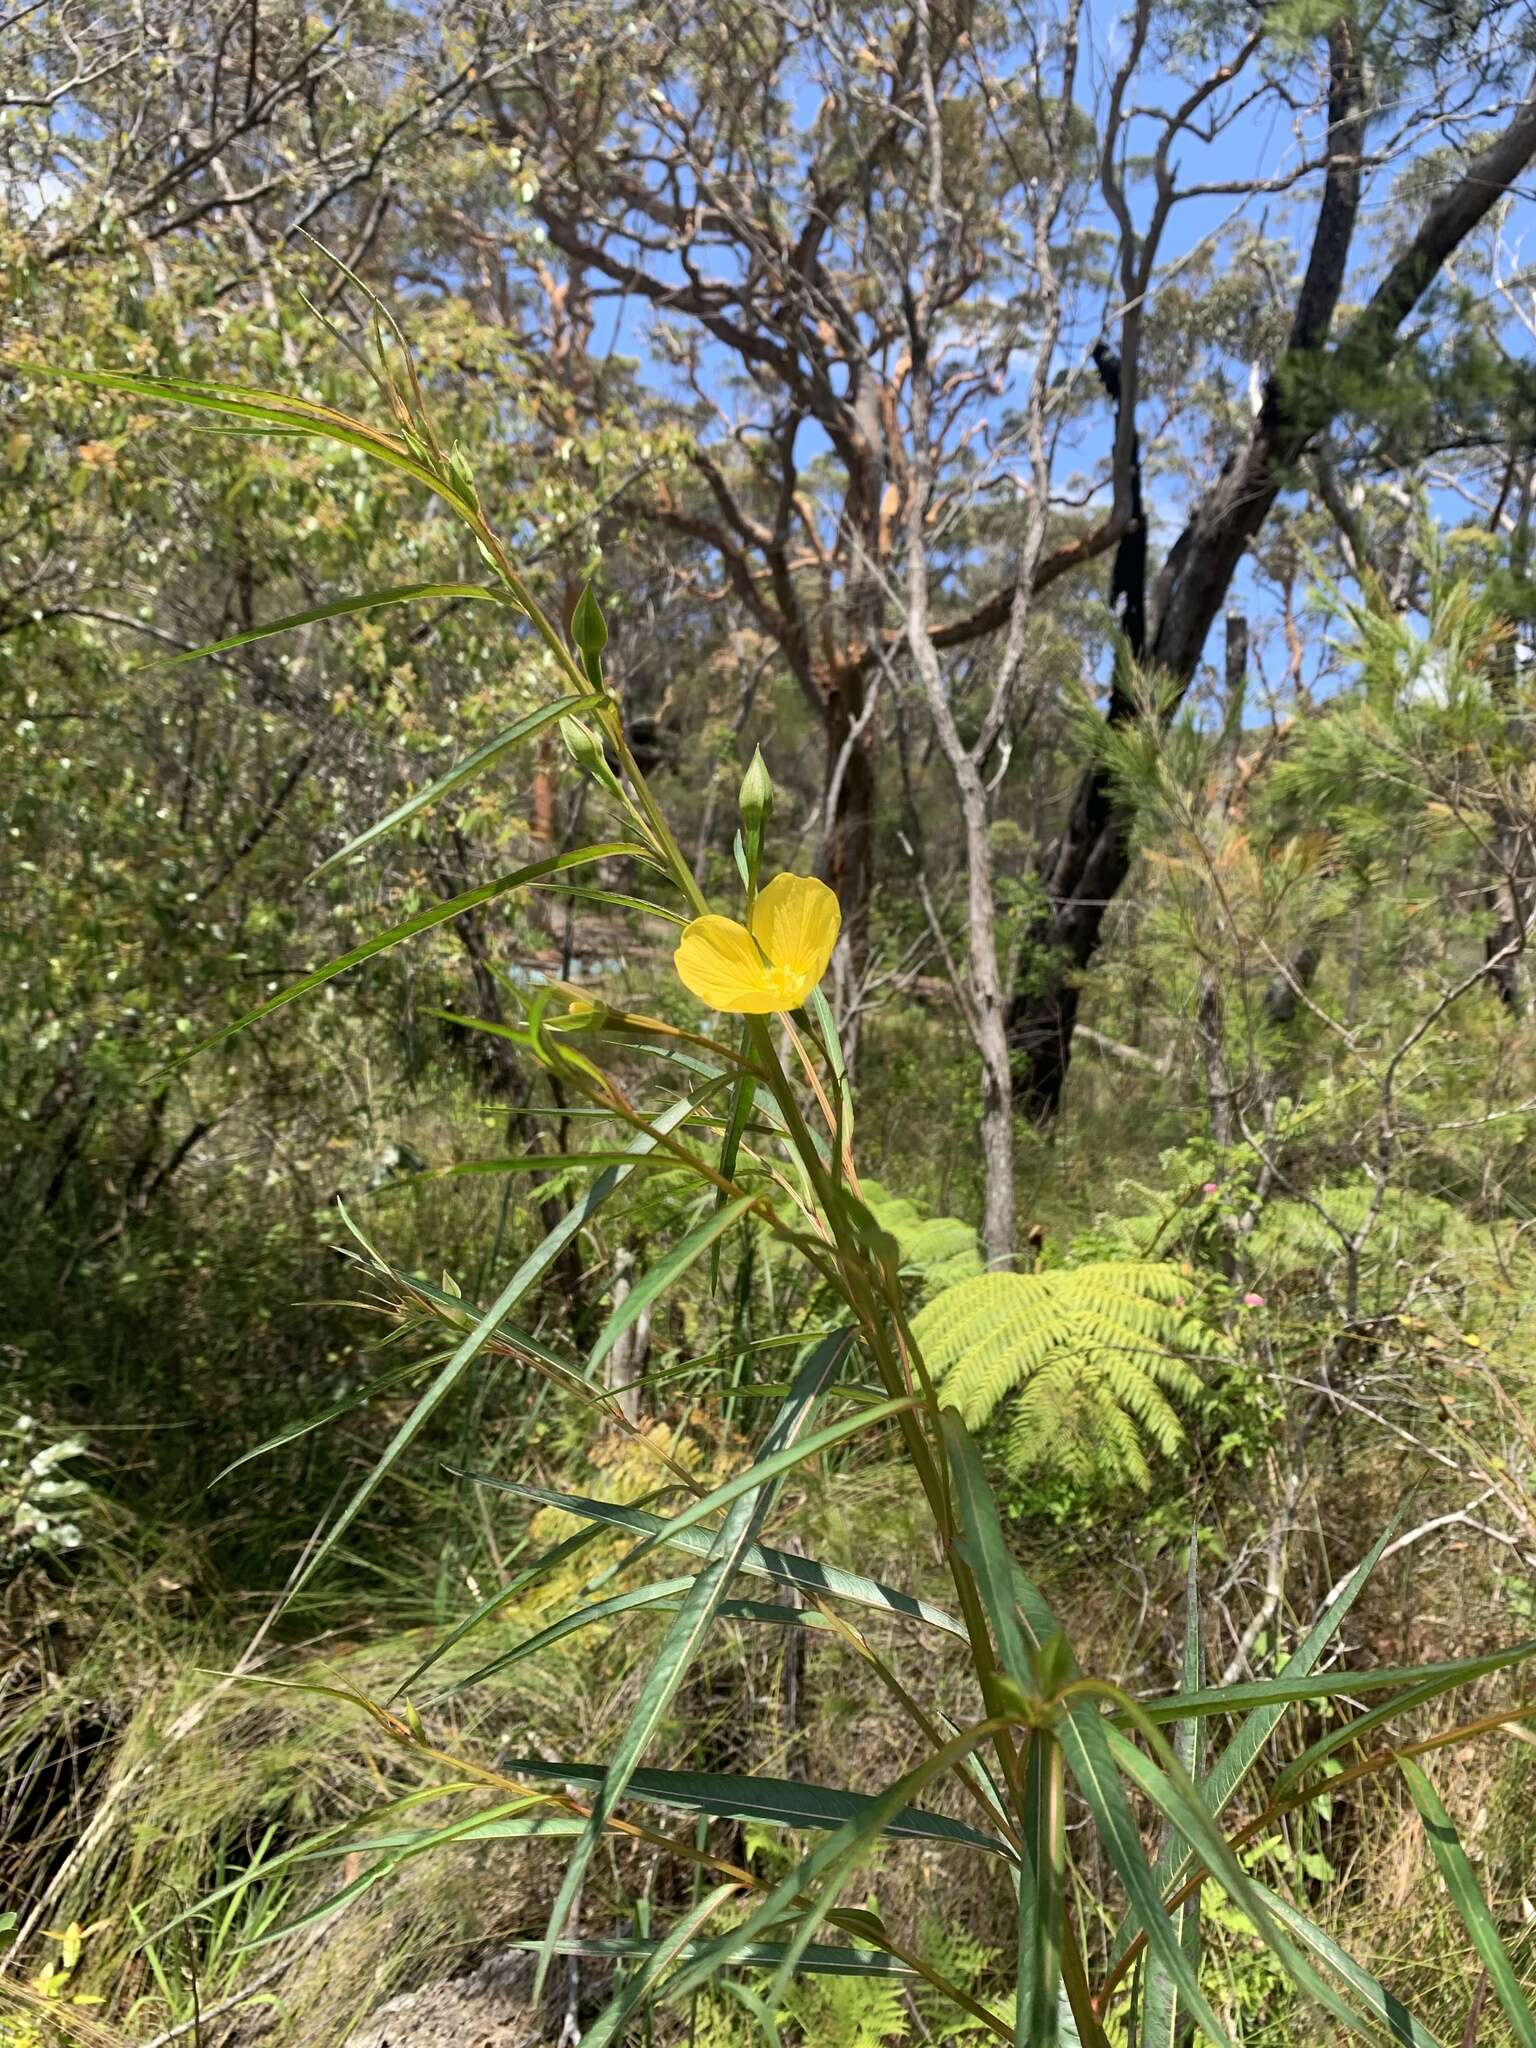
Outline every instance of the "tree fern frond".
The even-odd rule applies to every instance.
[[[1203,1384],[1193,1364],[1221,1351],[1221,1335],[1188,1306],[1195,1286],[1187,1270],[1163,1261],[1095,1261],[1078,1267],[1025,1274],[989,1271],[947,1288],[918,1312],[912,1328],[933,1373],[969,1427],[983,1425],[1005,1401],[1012,1401],[1007,1459],[1018,1468],[1051,1463],[1070,1476],[1150,1483],[1147,1446],[1169,1456],[1184,1437],[1175,1404],[1197,1400]]]

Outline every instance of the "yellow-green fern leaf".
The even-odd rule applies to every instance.
[[[1163,1261],[1099,1261],[1067,1269],[1034,1273],[986,1272],[944,1289],[914,1318],[913,1331],[942,1390],[972,1428],[985,1424],[1006,1401],[1010,1406],[1007,1462],[1019,1468],[1051,1463],[1068,1477],[1149,1481],[1148,1448],[1169,1456],[1183,1439],[1178,1407],[1197,1400],[1202,1384],[1196,1365],[1221,1350],[1220,1336],[1190,1305],[1195,1286],[1187,1270]]]

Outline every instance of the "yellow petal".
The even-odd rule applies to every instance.
[[[751,932],[772,963],[798,988],[791,1007],[802,1004],[819,983],[831,959],[840,929],[840,908],[835,893],[819,880],[786,873],[776,877],[759,895],[752,911]]]
[[[685,986],[704,1003],[715,1010],[740,1014],[765,1015],[786,1007],[745,925],[720,915],[707,915],[689,923],[673,956],[676,969]]]

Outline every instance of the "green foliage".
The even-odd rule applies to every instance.
[[[910,1275],[917,1300],[925,1301],[936,1293],[985,1271],[985,1259],[975,1227],[956,1217],[928,1215],[919,1203],[890,1193],[880,1182],[866,1180],[863,1184],[864,1198],[879,1227],[891,1234],[899,1248],[902,1270]]]
[[[1054,1464],[1076,1483],[1150,1482],[1147,1445],[1169,1456],[1184,1436],[1174,1402],[1195,1402],[1203,1390],[1195,1362],[1219,1355],[1220,1337],[1188,1304],[1195,1284],[1188,1270],[1161,1262],[1095,1261],[1079,1266],[1033,1273],[988,1273],[946,1288],[916,1316],[913,1328],[949,1400],[971,1426],[981,1426],[1008,1403],[1007,1462],[1019,1474]]]
[[[1380,1189],[1364,1178],[1349,1182],[1319,1183],[1304,1198],[1279,1198],[1267,1204],[1243,1247],[1254,1273],[1283,1280],[1305,1275],[1324,1280],[1339,1273],[1352,1256],[1361,1263],[1364,1298],[1373,1307],[1394,1305],[1443,1266],[1448,1274],[1460,1275],[1462,1262],[1485,1243],[1487,1235],[1453,1202],[1403,1186]]]

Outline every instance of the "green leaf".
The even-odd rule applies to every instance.
[[[681,1996],[733,1964],[744,1946],[782,1924],[789,1915],[799,1910],[799,1926],[777,1969],[771,1998],[776,1997],[823,1920],[834,1908],[837,1892],[860,1854],[881,1835],[889,1819],[932,1783],[962,1762],[980,1742],[989,1740],[996,1724],[982,1723],[978,1728],[962,1731],[869,1801],[869,1805],[808,1853],[756,1906],[743,1922],[706,1944],[668,1986],[670,1995]],[[956,1993],[960,2003],[976,2017],[990,2017],[978,2002]]]
[[[692,1578],[684,1576],[633,1589],[571,1611],[450,1686],[443,1697],[449,1697],[481,1683],[514,1664],[587,1627],[640,1608],[677,1601],[693,1584]]]
[[[356,449],[419,481],[462,516],[470,509],[458,491],[394,437],[342,413],[290,395],[255,387],[97,370],[86,371],[35,364],[17,364],[13,367],[49,380],[60,379],[137,396],[152,402],[182,405],[232,418],[253,420],[280,431],[325,439]]]
[[[281,1430],[237,1456],[208,1482],[210,1490],[244,1465],[285,1445],[364,1405],[373,1398],[443,1362],[451,1354],[443,1350],[401,1365],[320,1411]]]
[[[1022,1834],[1026,1866],[1019,1878],[1017,1909],[1017,1973],[1014,2032],[1015,2048],[1056,2048],[1060,2032],[1063,1911],[1066,1879],[1065,1830],[1059,1745],[1047,1731],[1035,1730],[1030,1733],[1026,1760]]]
[[[936,1605],[866,1577],[800,1555],[752,1545],[744,1554],[740,1569],[743,1575],[761,1577],[791,1585],[804,1594],[836,1598],[898,1618],[920,1622],[965,1642],[967,1635],[960,1621]],[[706,1556],[712,1548],[712,1534],[695,1529],[676,1530],[670,1521],[636,1508],[588,1497],[563,1494],[488,1475],[474,1475],[475,1482],[535,1503],[616,1528],[657,1536],[661,1542]]]
[[[270,622],[195,648],[171,655],[156,656],[138,665],[135,673],[173,667],[222,654],[248,644],[323,621],[397,604],[419,601],[464,599],[505,602],[500,592],[491,587],[470,583],[438,582],[403,585],[342,598]]]
[[[1095,1828],[1132,1902],[1126,1925],[1146,1929],[1149,1951],[1157,1956],[1183,1998],[1187,2012],[1197,2017],[1211,2039],[1222,2043],[1227,2039],[1199,1984],[1197,1972],[1161,1901],[1165,1885],[1143,1851],[1140,1833],[1115,1761],[1121,1745],[1112,1746],[1113,1727],[1092,1701],[1083,1701],[1061,1717],[1056,1732],[1077,1788],[1090,1808]],[[1012,1580],[1019,1604],[1038,1643],[1064,1640],[1046,1603],[1019,1566],[1012,1565]]]
[[[1430,1695],[1525,1662],[1536,1655],[1536,1637],[1481,1656],[1428,1665],[1357,1670],[1335,1670],[1319,1675],[1289,1676],[1289,1669],[1274,1679],[1254,1681],[1221,1688],[1207,1688],[1194,1695],[1176,1695],[1137,1703],[1140,1713],[1155,1724],[1178,1720],[1185,1714],[1200,1715],[1237,1711],[1247,1706],[1279,1707],[1336,1696],[1412,1686]]]
[[[631,1167],[608,1168],[581,1199],[519,1266],[489,1309],[482,1315],[418,1399],[410,1415],[398,1427],[378,1461],[316,1547],[284,1597],[290,1601],[314,1573],[437,1408],[448,1397],[464,1371],[522,1296],[543,1276],[566,1243],[584,1227],[591,1216],[626,1179]],[[630,1149],[636,1156],[649,1152],[661,1137],[693,1111],[696,1101],[686,1098],[670,1105],[655,1121],[654,1131],[638,1136]]]
[[[1202,1802],[1198,1789],[1184,1774],[1170,1751],[1165,1754],[1166,1769],[1150,1759],[1105,1719],[1099,1722],[1118,1767],[1178,1831],[1214,1877],[1253,1922],[1260,1938],[1301,1991],[1354,2031],[1361,2021],[1358,2013],[1313,1966],[1305,1953],[1290,1940]],[[1142,1730],[1154,1742],[1161,1739],[1150,1722]]]
[[[1476,1875],[1451,1820],[1428,1776],[1413,1758],[1398,1757],[1397,1766],[1423,1822],[1429,1844],[1454,1905],[1487,1972],[1491,1984],[1522,2048],[1536,2048],[1536,2021],[1500,1937]]]
[[[1149,1954],[1156,1956],[1172,1982],[1186,2013],[1193,2016],[1212,2041],[1226,2044],[1230,2039],[1204,1994],[1175,1924],[1169,1920],[1163,1905],[1160,1887],[1144,1850],[1133,1810],[1117,1769],[1106,1723],[1095,1705],[1087,1704],[1064,1715],[1057,1732],[1074,1780],[1091,1813],[1097,1834],[1125,1888],[1132,1912],[1147,1935]]]
[[[1364,2007],[1394,2041],[1410,2048],[1443,2048],[1443,2044],[1421,2024],[1381,1982],[1360,1966],[1334,1939],[1283,1898],[1256,1880],[1251,1881],[1276,1919],[1353,1990]],[[1372,2040],[1378,2038],[1378,2027],[1357,2026],[1357,2030]]]
[[[633,2011],[646,2001],[668,1966],[693,1947],[696,1935],[740,1889],[735,1883],[725,1883],[699,1899],[667,1935],[644,1944],[645,1960],[642,1966],[583,2033],[578,2048],[607,2048]]]
[[[769,1481],[775,1481],[786,1472],[876,1424],[920,1405],[918,1397],[902,1396],[862,1408],[854,1414],[768,1456],[764,1456],[707,1495],[697,1498],[666,1523],[667,1530],[682,1533],[716,1509],[725,1507]],[[609,1569],[606,1577],[632,1566],[668,1537],[659,1532],[649,1535]]]
[[[638,1769],[631,1775],[625,1797],[731,1819],[758,1821],[777,1826],[829,1831],[868,1815],[875,1800],[869,1795],[805,1782],[757,1775],[741,1776],[684,1771]],[[959,1821],[912,1807],[903,1807],[882,1819],[881,1831],[898,1839],[927,1840],[973,1848],[1012,1858],[1008,1843]],[[538,1781],[599,1785],[604,1780],[604,1766],[516,1757],[499,1767],[509,1776]]]
[[[1177,2048],[1181,2024],[1177,1987],[1158,1954],[1149,1954],[1144,1974],[1139,2034],[1141,2048]],[[1203,1686],[1204,1664],[1197,1568],[1197,1537],[1192,1531],[1189,1544],[1186,1577],[1186,1624],[1181,1691],[1196,1694]],[[1204,1721],[1192,1716],[1174,1724],[1174,1750],[1180,1764],[1192,1780],[1201,1773]],[[1197,1978],[1199,1968],[1201,1895],[1199,1890],[1177,1910],[1181,1946]],[[1165,1839],[1165,1849],[1174,1839],[1170,1829]]]
[[[831,1945],[812,1945],[802,1955],[800,1967],[808,1972],[845,1976],[881,1976],[915,1980],[919,1974],[897,1959],[877,1952]],[[593,1960],[650,1954],[658,1944],[641,1936],[565,1938],[555,1945],[556,1954],[589,1958]],[[785,1948],[778,1944],[750,1944],[735,1959],[742,1968],[770,1968],[782,1959]],[[535,1949],[541,1946],[539,1938],[512,1938],[501,1945],[515,1949]],[[691,1942],[675,1952],[677,1960],[686,1960],[699,1952],[698,1946]]]
[[[593,1524],[581,1529],[543,1553],[514,1578],[497,1588],[487,1597],[413,1668],[390,1695],[391,1699],[416,1690],[422,1677],[463,1639],[530,1584],[546,1573],[602,1538],[601,1525]]]
[[[246,1949],[254,1949],[285,1938],[348,1905],[415,1858],[438,1848],[466,1841],[490,1838],[485,1831],[496,1821],[516,1818],[527,1813],[529,1802],[526,1798],[505,1801],[491,1810],[414,1835],[405,1845],[388,1850],[376,1864],[336,1891],[323,1896],[311,1909],[266,1931],[242,1946]]]
[[[730,1199],[723,1208],[718,1208],[686,1234],[657,1264],[638,1278],[608,1320],[594,1344],[588,1361],[587,1372],[590,1378],[635,1320],[687,1270],[689,1266],[759,1199],[753,1194]]]
[[[1027,1643],[1013,1598],[1013,1569],[997,1510],[978,1450],[956,1409],[946,1406],[941,1417],[941,1429],[948,1458],[964,1546],[992,1630],[1001,1667],[1021,1687],[1034,1679],[1034,1646]],[[988,1672],[979,1675],[990,1712],[998,1712],[1002,1706]]]
[[[357,1829],[385,1822],[398,1815],[441,1798],[482,1791],[481,1786],[467,1780],[421,1786],[375,1810],[371,1815],[349,1817],[271,1857],[259,1855],[232,1880],[200,1896],[147,1936],[146,1941],[159,1942],[177,1927],[206,1913],[210,1908],[238,1894],[258,1879],[263,1880],[296,1863],[341,1854],[349,1838]]]
[[[757,1086],[750,1076],[743,1075],[733,1088],[728,1116],[722,1134],[718,1168],[722,1181],[734,1182],[742,1140],[750,1123]],[[718,1288],[720,1249],[718,1241],[711,1254],[710,1293]],[[743,1029],[738,1038],[738,1051],[745,1058],[750,1048],[750,1035]],[[722,1208],[728,1199],[725,1187],[716,1190],[716,1209]]]
[[[704,1639],[739,1567],[773,1501],[776,1481],[765,1477],[759,1485],[739,1493],[722,1528],[716,1533],[710,1555],[673,1622],[651,1668],[595,1800],[588,1826],[568,1864],[551,1914],[536,1976],[537,1991],[541,1991],[550,1958],[550,1944],[563,1933],[585,1874],[608,1821]],[[759,1469],[780,1465],[801,1435],[852,1344],[852,1331],[843,1331],[817,1345],[800,1370],[793,1390],[759,1452]]]
[[[550,893],[591,901],[660,919],[678,926],[685,926],[690,920],[689,915],[628,894],[576,885],[556,884],[539,884],[539,888]]]
[[[645,849],[626,842],[616,842],[560,854],[503,875],[427,908],[305,976],[232,1023],[226,1025],[168,1064],[174,1070],[351,968],[421,932],[433,928],[548,873],[589,862],[620,856],[646,858]]]
[[[565,1814],[538,1814],[519,1817],[490,1818],[461,1826],[452,1839],[457,1842],[558,1839],[578,1835],[585,1826],[584,1816]],[[303,1851],[300,1861],[314,1860],[322,1855],[329,1858],[377,1854],[434,1845],[440,1830],[402,1830],[338,1841],[321,1851]]]
[[[600,1168],[624,1160],[623,1148],[615,1147],[574,1153],[521,1154],[512,1156],[464,1161],[434,1170],[433,1178],[474,1175],[513,1174],[523,1172],[541,1172],[548,1173],[576,1168]],[[660,1154],[645,1163],[656,1170],[686,1173],[690,1169],[669,1154]]]
[[[542,706],[513,723],[342,847],[313,870],[310,880],[325,875],[402,824],[453,789],[459,787],[510,750],[571,711],[606,702],[605,697],[572,695]]]
[[[1214,1821],[1229,1807],[1285,1710],[1284,1703],[1256,1707],[1243,1721],[1200,1784],[1201,1805]],[[1280,1680],[1291,1680],[1313,1671],[1375,1567],[1401,1517],[1398,1512],[1281,1668]],[[1192,1858],[1180,1839],[1171,1839],[1159,1855],[1154,1868],[1161,1894],[1165,1894],[1181,1880]],[[1121,1922],[1111,1949],[1111,1962],[1116,1961],[1136,1932],[1134,1917],[1128,1916]]]

